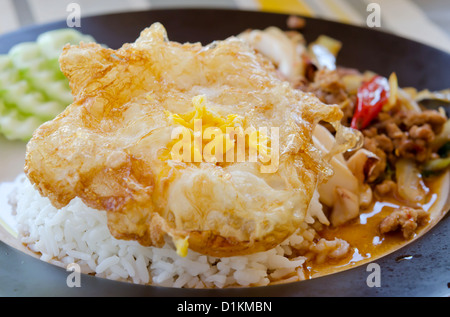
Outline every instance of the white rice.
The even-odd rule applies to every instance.
[[[344,257],[350,249],[348,243],[338,239],[331,241],[319,239],[314,229],[306,223],[292,236],[274,249],[250,255],[221,258],[203,255],[190,250],[185,258],[178,256],[172,242],[168,239],[162,248],[140,246],[137,242],[114,239],[108,230],[106,212],[95,210],[86,206],[80,199],[76,198],[65,207],[59,210],[53,207],[47,198],[41,197],[26,178],[22,176],[18,179],[13,201],[19,235],[22,242],[39,255],[42,260],[65,267],[73,263],[79,264],[82,273],[91,274],[108,279],[126,281],[139,284],[148,284],[171,287],[198,288],[219,288],[241,286],[260,286],[287,281],[296,281],[305,279],[304,268],[306,261],[314,257],[322,261],[328,257]]]

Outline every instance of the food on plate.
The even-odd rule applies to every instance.
[[[342,43],[324,35],[308,45],[300,33],[271,27],[264,30],[247,30],[235,36],[206,45],[170,41],[163,26],[156,23],[143,31],[137,40],[114,51],[94,43],[66,46],[60,58],[61,68],[69,80],[74,100],[62,113],[36,130],[27,146],[25,174],[18,177],[10,196],[21,242],[43,260],[62,266],[77,262],[84,273],[136,283],[189,288],[215,288],[265,285],[302,280],[344,269],[375,258],[405,244],[441,218],[446,206],[450,184],[448,168],[449,120],[444,110],[426,110],[421,106],[422,98],[442,100],[445,92],[422,92],[400,87],[395,72],[387,77],[368,71],[343,68],[335,64]]]
[[[426,202],[430,195],[431,190],[425,183],[424,176],[431,176],[434,172],[445,171],[449,167],[450,122],[443,106],[450,101],[447,90],[432,93],[427,90],[419,92],[412,88],[399,88],[397,76],[394,72],[387,78],[373,72],[340,67],[335,64],[335,58],[341,48],[341,42],[321,34],[318,39],[307,45],[300,33],[291,31],[284,32],[277,28],[271,27],[264,30],[249,30],[239,35],[273,61],[282,77],[298,89],[313,93],[325,104],[338,104],[344,113],[341,123],[345,126],[360,130],[364,136],[364,144],[360,150],[344,152],[340,160],[353,175],[353,182],[350,177],[344,177],[338,164],[334,164],[335,175],[327,183],[318,186],[322,203],[330,209],[331,224],[340,225],[356,217],[375,202],[389,197],[413,208]],[[419,212],[423,217],[411,216],[410,209],[398,207],[403,211],[395,210],[394,215],[407,214],[416,227],[427,215]],[[437,99],[444,102],[438,110],[426,109],[419,104],[426,99]],[[413,232],[400,226],[389,226],[393,230],[401,228],[407,237],[413,236]],[[336,192],[335,199],[327,198],[326,192]],[[324,127],[333,132],[333,128],[326,124],[320,127],[323,131]],[[387,230],[388,226],[381,225],[383,233]],[[279,50],[274,47],[284,47]]]
[[[95,42],[92,37],[81,33],[74,29],[58,29],[43,33],[33,42],[23,42],[12,47],[8,53],[0,56],[0,134],[11,140],[29,140],[34,130],[46,121],[50,120],[64,110],[66,106],[73,101],[67,78],[60,71],[58,59],[63,47],[66,43],[77,44],[82,41],[87,42]]]
[[[162,246],[167,233],[174,241],[203,254],[222,256],[248,254],[273,248],[294,233],[304,219],[315,188],[328,177],[330,170],[326,159],[319,157],[311,138],[315,125],[320,121],[328,122],[338,129],[343,141],[341,150],[356,145],[358,134],[339,125],[343,114],[337,107],[325,105],[315,97],[293,88],[276,76],[272,64],[252,51],[245,43],[233,37],[204,47],[199,44],[181,44],[169,41],[162,24],[155,24],[142,32],[136,42],[114,51],[93,43],[65,47],[60,59],[61,69],[69,80],[75,101],[56,118],[38,128],[27,146],[25,173],[43,196],[48,197],[55,207],[62,208],[77,196],[92,208],[107,211],[109,229],[116,238],[137,240],[144,246]],[[200,120],[200,132],[205,140],[206,127],[218,127],[221,134],[225,133],[232,143],[237,141],[225,128],[240,128],[240,134],[252,128],[277,128],[279,149],[273,171],[265,172],[266,162],[249,160],[250,148],[245,149],[244,160],[225,159],[224,155],[214,163],[206,159],[206,154],[199,160],[174,160],[172,154],[174,128],[183,127],[192,132],[195,147],[195,120]],[[256,144],[258,156],[262,155],[260,144]],[[274,142],[270,142],[271,150],[276,151]],[[206,144],[197,150],[206,151]],[[247,147],[252,147],[250,135]],[[216,152],[224,150],[218,146]]]

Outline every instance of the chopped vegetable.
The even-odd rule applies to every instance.
[[[423,202],[429,190],[423,182],[421,173],[417,165],[413,160],[409,159],[402,158],[397,161],[395,165],[396,175],[399,195],[404,199],[412,203],[416,203]]]
[[[398,80],[395,72],[393,72],[390,76],[388,81],[389,83],[389,93],[388,102],[383,106],[382,110],[384,111],[388,111],[394,107],[397,101],[398,84]]]
[[[350,74],[342,77],[342,82],[346,90],[349,94],[357,94],[358,88],[360,87],[363,80],[362,76],[358,74]]]
[[[450,155],[450,138],[448,138],[446,143],[439,148],[437,152],[440,156],[441,157],[449,157]]]
[[[434,172],[441,171],[445,169],[450,167],[450,157],[445,157],[447,158],[440,158],[431,160],[426,163],[424,167],[424,171],[427,172]]]
[[[419,102],[420,101],[428,99],[435,100],[437,100],[449,103],[450,101],[450,89],[446,89],[441,91],[435,91],[433,92],[426,89],[416,93],[414,97],[415,100]]]
[[[92,36],[83,34],[72,28],[67,28],[65,29],[59,29],[46,32],[39,35],[37,39],[37,43],[40,47],[45,56],[49,59],[58,59],[62,49],[66,43],[77,44],[81,42],[95,42],[95,40]]]
[[[439,142],[440,146],[437,153],[441,157],[434,159],[430,160],[426,162],[423,168],[425,174],[431,174],[442,171],[450,167],[450,120],[447,120],[446,125],[445,123],[444,129],[435,141],[440,137],[442,138],[442,142],[443,143]],[[437,144],[432,144],[435,145]]]
[[[377,75],[375,75],[371,80],[362,83],[357,92],[357,104],[351,123],[351,127],[355,129],[365,129],[375,117],[376,117],[388,100],[389,96],[389,84],[387,78]]]
[[[92,37],[81,33],[73,29],[60,29],[46,32],[40,35],[36,42],[23,42],[12,47],[8,53],[0,56],[0,133],[10,140],[17,139],[27,141],[31,136],[34,130],[47,120],[51,120],[65,109],[73,100],[68,81],[60,69],[58,59],[63,47],[66,43],[77,44],[82,41],[87,42],[95,41]]]
[[[339,41],[330,37],[324,35],[320,35],[314,42],[310,44],[309,48],[314,58],[316,63],[319,68],[327,68],[330,70],[334,70],[336,67],[336,57],[338,53],[342,46],[342,43]]]
[[[339,52],[342,46],[342,42],[339,41],[335,39],[325,35],[321,35],[315,40],[314,44],[320,45],[328,49],[329,52],[336,56]]]
[[[445,122],[445,123],[442,130],[435,138],[432,142],[431,146],[434,151],[440,150],[439,151],[439,152],[444,151],[443,147],[448,148],[450,143],[450,119]],[[450,150],[447,154],[447,150],[445,150],[445,155],[450,154]]]
[[[406,90],[399,88],[398,89],[397,98],[399,99],[405,109],[409,111],[414,111],[419,113],[422,112],[422,111],[418,103],[414,100],[410,94],[411,92],[410,90]]]

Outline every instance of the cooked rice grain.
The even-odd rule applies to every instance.
[[[118,240],[111,236],[107,226],[106,212],[95,210],[86,206],[80,199],[76,198],[65,207],[58,210],[52,206],[48,199],[41,196],[23,175],[16,181],[17,189],[13,200],[18,204],[14,206],[20,239],[31,250],[39,254],[42,260],[64,267],[72,263],[78,263],[82,272],[109,279],[127,281],[138,284],[150,284],[169,287],[204,288],[220,288],[236,286],[261,286],[276,282],[301,280],[305,278],[303,267],[307,257],[300,254],[317,253],[316,257],[322,260],[328,256],[337,257],[347,254],[349,247],[345,241],[340,240],[328,241],[315,239],[316,233],[306,222],[303,228],[280,245],[270,250],[250,255],[219,258],[202,255],[190,250],[185,258],[178,256],[171,240],[167,239],[166,244],[161,248],[140,246],[136,241]]]

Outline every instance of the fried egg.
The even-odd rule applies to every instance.
[[[25,173],[43,197],[48,197],[55,207],[61,208],[78,196],[89,207],[107,211],[109,229],[115,238],[134,240],[146,246],[162,246],[166,235],[171,236],[181,257],[191,249],[200,253],[219,257],[249,254],[273,248],[295,232],[304,220],[313,195],[319,185],[334,173],[329,162],[332,151],[325,155],[315,146],[312,137],[315,126],[321,121],[333,123],[344,145],[336,146],[341,150],[356,145],[357,135],[339,125],[343,113],[337,105],[325,105],[312,95],[295,89],[280,77],[271,61],[259,54],[240,38],[232,37],[203,46],[199,43],[179,43],[169,40],[163,25],[156,23],[141,32],[138,39],[115,50],[93,43],[66,46],[60,58],[61,69],[70,81],[74,102],[61,114],[37,129],[27,147]]]

